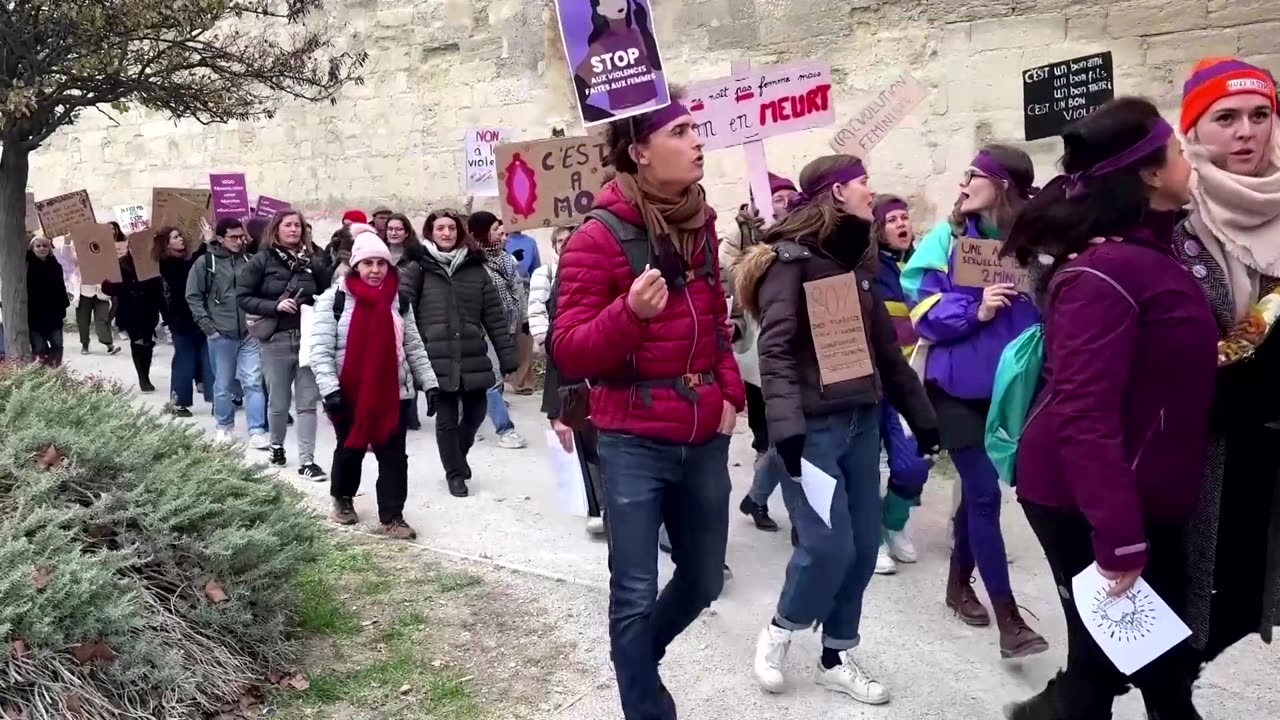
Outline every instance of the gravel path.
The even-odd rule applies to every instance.
[[[923,507],[912,517],[913,535],[922,561],[891,577],[875,577],[866,597],[859,657],[893,692],[892,703],[871,709],[816,688],[808,678],[819,651],[819,636],[810,632],[797,637],[790,654],[791,692],[768,697],[756,688],[750,670],[755,636],[775,605],[789,552],[786,518],[779,499],[773,503],[784,532],[763,534],[736,512],[736,503],[750,483],[751,453],[743,419],[731,450],[731,471],[735,489],[728,555],[734,575],[721,599],[673,645],[662,673],[685,717],[766,720],[806,720],[833,717],[907,720],[1000,718],[1001,705],[1039,690],[1065,657],[1065,637],[1054,587],[1036,542],[1011,496],[1007,495],[1003,526],[1013,561],[1010,575],[1020,603],[1041,619],[1027,619],[1053,643],[1050,653],[1014,663],[1000,660],[995,629],[970,629],[951,617],[942,602],[948,550],[946,523],[952,479],[941,475],[930,482]],[[555,620],[579,651],[565,667],[590,668],[589,678],[575,677],[571,684],[584,688],[580,700],[546,717],[568,720],[610,720],[621,717],[608,665],[606,548],[583,533],[583,521],[558,510],[543,437],[546,426],[535,397],[510,397],[512,418],[531,443],[526,450],[499,450],[488,422],[472,455],[472,497],[457,500],[448,495],[435,447],[431,421],[424,418],[424,430],[409,435],[410,484],[406,518],[419,532],[420,544],[449,555],[479,558],[514,570],[500,573]],[[1249,720],[1280,717],[1280,654],[1254,637],[1233,649],[1206,673],[1197,691],[1200,710],[1210,720]],[[126,352],[111,358],[97,350],[90,356],[70,355],[69,365],[76,371],[97,373],[133,385],[132,365]],[[139,399],[157,407],[165,402],[171,346],[161,345],[152,378],[160,392]],[[365,465],[366,488],[355,504],[363,517],[376,518],[372,483],[377,470],[371,454]],[[327,484],[303,481],[288,471],[281,475],[304,491],[320,510],[328,510]],[[1116,702],[1116,720],[1138,720],[1144,717],[1136,692]],[[334,446],[333,430],[322,420],[318,440],[318,461],[326,468]],[[212,433],[208,407],[199,403],[195,422]],[[291,439],[285,443],[293,467],[297,462],[296,450]],[[250,460],[265,463],[265,454],[245,451]]]

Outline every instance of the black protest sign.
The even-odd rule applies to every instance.
[[[1112,53],[1108,51],[1028,69],[1023,73],[1025,140],[1030,141],[1059,135],[1067,125],[1090,114],[1099,107],[1115,97]]]

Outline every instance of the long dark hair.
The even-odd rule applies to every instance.
[[[996,203],[990,212],[991,218],[998,229],[1002,230],[1012,223],[1013,219],[1025,202],[1022,195],[1024,190],[1033,186],[1035,173],[1034,164],[1027,153],[1015,147],[1001,144],[987,144],[982,149],[1005,168],[1017,187],[1004,187],[1003,191],[998,193]],[[958,199],[949,220],[955,235],[965,235],[967,219],[960,209],[962,201]]]
[[[1072,197],[1068,197],[1068,183],[1053,182],[1024,205],[1006,234],[1002,255],[1014,257],[1023,267],[1038,263],[1042,255],[1051,258],[1049,272],[1040,274],[1037,290],[1043,290],[1052,274],[1068,255],[1084,250],[1093,238],[1120,235],[1141,225],[1149,205],[1147,186],[1140,174],[1142,170],[1164,167],[1166,160],[1166,148],[1161,146],[1130,166],[1087,179],[1085,186]],[[1079,173],[1120,154],[1142,141],[1161,118],[1159,111],[1152,103],[1142,98],[1124,97],[1109,102],[1091,114],[1069,125],[1062,134],[1064,149],[1060,164],[1064,174]]]
[[[454,221],[457,234],[457,242],[455,247],[463,247],[469,250],[476,249],[474,243],[460,214],[456,210],[444,209],[431,212],[424,222],[422,233],[423,243],[430,242],[434,245],[432,229],[437,220],[447,218]]]
[[[425,252],[422,242],[408,217],[401,213],[394,213],[387,219],[387,223],[397,221],[405,228],[406,236],[404,243],[404,247],[406,256],[412,259],[416,259],[422,256]]]
[[[662,71],[661,59],[657,47],[648,12],[643,3],[632,0],[625,0],[627,7],[625,19],[627,27],[634,27],[639,30],[651,71]],[[594,45],[609,29],[609,20],[599,13],[598,8],[601,0],[591,0],[591,15],[592,29],[588,37],[587,46]]]

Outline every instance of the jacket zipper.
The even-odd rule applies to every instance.
[[[1052,393],[1048,393],[1044,399],[1029,415],[1023,425],[1022,435],[1024,435],[1034,419],[1051,403],[1053,398]]]
[[[1155,421],[1144,439],[1143,443],[1131,464],[1131,470],[1135,471],[1146,450],[1155,436],[1157,430],[1163,433],[1164,429],[1165,413],[1165,409],[1161,408]]]
[[[688,308],[689,308],[694,329],[693,343],[687,360],[686,373],[691,375],[692,371],[692,363],[696,350],[699,337],[698,330],[698,325],[696,313],[692,304],[691,295],[687,284],[684,291]],[[689,441],[691,444],[695,439],[699,423],[699,403],[697,397],[697,388],[692,388],[695,396],[693,404],[694,416],[694,420]]]

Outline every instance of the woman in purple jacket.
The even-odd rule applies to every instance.
[[[1194,278],[1177,260],[1172,245],[1175,212],[1189,200],[1189,167],[1173,130],[1148,100],[1121,97],[1064,131],[1063,174],[1023,208],[1009,234],[1004,251],[1036,270],[1034,284],[1045,318],[1043,386],[1021,436],[1017,460],[1018,496],[1030,524],[1042,546],[1060,594],[1068,632],[1068,664],[1040,695],[1006,710],[1012,720],[1081,720],[1110,717],[1113,700],[1132,684],[1141,689],[1152,717],[1168,720],[1197,719],[1189,688],[1197,670],[1197,658],[1186,641],[1130,676],[1121,673],[1090,636],[1071,597],[1073,576],[1096,571],[1111,581],[1110,595],[1124,596],[1140,575],[1177,613],[1183,610],[1188,579],[1184,546],[1186,525],[1198,498],[1216,370],[1217,328]]]
[[[976,566],[994,606],[1002,658],[1018,658],[1046,651],[1048,643],[1023,620],[1011,589],[1006,552],[1000,525],[1001,489],[996,469],[986,454],[984,434],[996,368],[1005,346],[1038,320],[1038,312],[1028,296],[1018,292],[1012,284],[997,284],[984,288],[963,286],[953,281],[959,238],[996,239],[1033,192],[1034,169],[1029,157],[1019,149],[991,144],[980,151],[967,169],[953,215],[926,234],[902,272],[901,281],[917,334],[928,346],[925,367],[926,389],[938,416],[943,446],[947,449],[960,477],[961,497],[954,524],[954,545],[945,597],[946,605],[970,626],[989,626],[992,620],[970,584]]]

